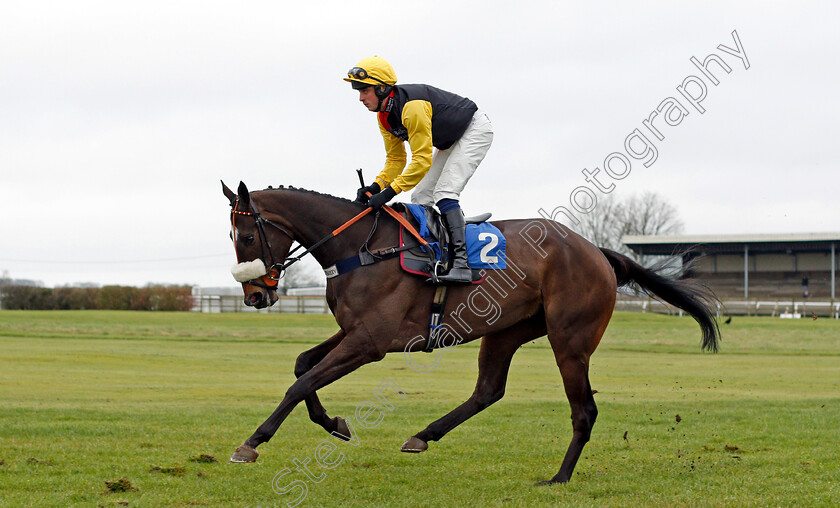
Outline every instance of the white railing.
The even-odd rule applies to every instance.
[[[724,300],[718,306],[717,315],[750,315],[779,316],[783,314],[800,314],[804,317],[809,317],[813,315],[824,317],[828,316],[840,320],[840,301],[804,301],[782,300]],[[616,310],[660,313],[672,315],[683,315],[683,311],[674,307],[651,298],[635,298],[619,297],[616,302]]]
[[[280,296],[278,301],[272,306],[262,309],[258,309],[245,305],[243,296],[237,295],[204,295],[193,295],[193,311],[206,313],[239,312],[282,313],[325,314],[330,312],[326,299],[322,296]]]
[[[245,305],[241,295],[210,295],[194,295],[193,311],[209,313],[235,312],[327,314],[330,310],[323,296],[281,296],[276,304],[268,308],[259,310]],[[823,317],[829,316],[840,320],[840,301],[802,301],[780,300],[726,300],[722,302],[717,311],[718,316],[727,315],[751,315],[776,316],[783,314],[800,314],[804,317],[815,315]],[[616,301],[615,309],[621,311],[648,312],[682,316],[684,312],[679,309],[651,298],[639,298],[619,297]]]

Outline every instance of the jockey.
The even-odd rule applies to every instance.
[[[488,117],[471,100],[431,86],[422,84],[397,85],[397,77],[391,65],[381,57],[373,56],[362,60],[348,71],[344,80],[351,83],[352,88],[359,91],[359,100],[371,111],[377,113],[379,128],[385,143],[386,159],[384,168],[371,185],[358,189],[356,201],[378,209],[402,192],[414,189],[411,198],[412,203],[428,206],[436,205],[441,212],[450,235],[453,258],[450,271],[438,279],[444,282],[467,283],[472,281],[465,240],[465,219],[458,200],[461,192],[489,150],[493,137],[492,126]],[[411,161],[406,168],[405,140],[411,149]],[[366,191],[372,194],[368,201]]]

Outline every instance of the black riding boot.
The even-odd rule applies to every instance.
[[[450,242],[449,247],[453,254],[451,267],[447,274],[442,276],[438,277],[439,281],[445,283],[472,283],[472,271],[469,266],[465,234],[466,223],[462,210],[458,209],[449,211],[444,214],[445,223],[450,235]]]

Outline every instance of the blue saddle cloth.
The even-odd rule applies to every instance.
[[[471,269],[506,269],[505,257],[506,239],[499,229],[489,222],[483,222],[479,224],[466,224],[466,238],[468,253],[468,261]],[[418,224],[418,233],[432,245],[437,257],[440,258],[440,250],[436,239],[430,234],[424,207],[420,205],[405,203],[404,204]]]

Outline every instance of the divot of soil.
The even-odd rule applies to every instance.
[[[120,478],[120,479],[109,481],[105,481],[106,489],[103,493],[108,493],[127,492],[140,490],[137,487],[133,486],[129,480],[125,478]]]
[[[213,463],[218,462],[214,456],[206,454],[202,454],[187,459],[191,462],[204,463]]]
[[[186,469],[182,466],[164,467],[158,466],[150,468],[150,472],[159,472],[163,474],[167,474],[175,476],[182,477],[186,474]]]

